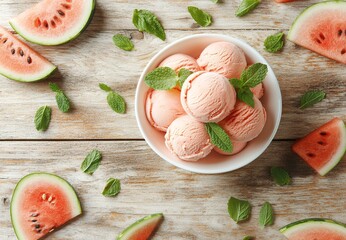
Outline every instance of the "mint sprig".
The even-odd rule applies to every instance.
[[[164,41],[166,39],[166,35],[163,27],[157,17],[151,12],[147,10],[141,10],[135,9],[133,13],[133,16],[132,21],[135,26],[139,31],[143,31],[153,35],[159,38]]]
[[[169,90],[177,86],[178,83],[181,87],[185,81],[192,72],[188,70],[183,68],[181,69],[180,70],[178,74],[172,69],[168,67],[158,67],[151,72],[145,76],[144,82],[150,87],[156,90]]]
[[[230,79],[230,82],[236,90],[238,99],[244,102],[248,105],[252,107],[254,107],[253,93],[251,92],[250,88],[252,88],[263,82],[268,72],[268,68],[267,65],[260,63],[255,63],[243,71],[241,75],[240,79],[235,79],[237,78]]]
[[[122,114],[126,113],[126,103],[123,97],[114,91],[107,85],[103,83],[100,83],[99,85],[100,89],[105,90],[103,91],[108,92],[107,99],[108,105],[117,113]]]
[[[127,51],[132,51],[134,47],[134,46],[131,40],[127,37],[121,34],[117,34],[113,36],[113,41],[116,46],[121,49]]]
[[[261,0],[243,0],[236,11],[236,15],[237,17],[241,17],[247,14],[255,9],[261,2]]]
[[[211,141],[212,144],[216,146],[220,149],[225,152],[231,153],[233,150],[233,145],[230,138],[226,132],[216,123],[211,122],[205,124],[206,129],[210,137]]]
[[[249,219],[251,212],[252,208],[249,202],[245,200],[238,199],[233,197],[231,197],[228,202],[228,211],[231,218],[237,223]]]
[[[242,239],[245,240],[251,240],[256,239],[252,236],[246,236]]]
[[[113,197],[119,194],[121,190],[121,184],[119,179],[111,178],[110,177],[107,181],[106,186],[105,186],[103,191],[102,194],[107,197]]]
[[[52,111],[50,107],[48,106],[41,106],[37,111],[35,115],[34,121],[35,125],[37,131],[46,131],[48,128],[50,123],[51,117],[51,113]]]
[[[49,83],[49,86],[52,91],[56,93],[56,96],[55,96],[58,107],[60,111],[65,113],[69,111],[70,109],[70,101],[68,97],[65,94],[59,87],[56,83]]]
[[[304,109],[312,106],[317,103],[322,101],[326,97],[326,93],[324,91],[318,90],[307,91],[301,98],[300,101],[300,109]]]
[[[191,16],[200,26],[205,27],[210,26],[212,22],[212,18],[210,14],[196,7],[192,6],[188,6],[188,10]]]
[[[262,228],[263,228],[266,226],[268,226],[273,225],[274,221],[275,218],[274,213],[272,206],[269,202],[265,202],[261,208],[259,218],[259,223]]]

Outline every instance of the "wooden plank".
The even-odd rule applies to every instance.
[[[214,24],[207,29],[288,29],[298,14],[305,8],[310,5],[320,1],[316,0],[311,0],[299,1],[287,4],[277,4],[273,0],[263,1],[254,12],[244,17],[240,18],[235,16],[235,12],[241,1],[242,0],[230,1],[224,1],[219,4],[214,4],[209,0],[199,1],[201,0],[177,0],[173,1],[147,0],[134,1],[122,0],[112,1],[98,0],[96,7],[95,17],[91,25],[91,29],[99,31],[126,29],[134,29],[132,22],[132,14],[134,9],[145,9],[153,11],[159,18],[166,29],[189,29],[197,27],[191,17],[187,10],[187,6],[192,5],[207,11],[213,16]],[[0,25],[7,25],[8,20],[16,16],[31,6],[38,2],[38,0],[24,0],[20,1],[8,0],[2,0],[1,16]]]
[[[144,34],[144,39],[140,39],[142,35],[134,31],[117,31],[105,32],[87,31],[82,37],[66,45],[55,47],[36,47],[42,54],[46,56],[59,67],[59,71],[47,81],[30,84],[17,83],[0,77],[1,84],[0,93],[0,123],[2,127],[0,131],[0,139],[136,139],[141,138],[134,116],[134,101],[135,89],[141,72],[152,56],[170,42],[180,38],[196,33],[195,31],[167,31],[168,39],[166,43],[156,38]],[[346,119],[345,87],[344,65],[335,62],[287,42],[283,53],[269,54],[263,50],[263,42],[267,35],[277,32],[265,30],[261,31],[203,30],[198,33],[217,33],[229,35],[243,39],[256,48],[270,63],[279,80],[283,96],[283,114],[282,123],[276,139],[290,139],[299,137],[325,122],[334,116],[340,116]],[[124,96],[128,105],[127,115],[120,115],[111,111],[106,102],[106,94],[97,87],[99,82],[104,82],[108,84]],[[48,89],[48,81],[55,81],[59,83],[73,102],[73,111],[68,114],[59,113],[55,105],[54,94]],[[53,107],[53,118],[49,130],[45,133],[39,133],[34,129],[33,118],[38,107],[46,104]],[[312,89],[324,89],[327,93],[327,99],[314,107],[303,111],[298,109],[299,98],[306,91]],[[136,36],[135,42],[136,50],[132,52],[125,52],[114,47],[111,39],[113,35],[119,32],[128,35]]]
[[[346,193],[345,176],[346,161],[343,162],[326,177],[320,177],[289,150],[292,142],[286,141],[274,142],[262,156],[250,165],[234,172],[218,175],[203,175],[190,173],[174,167],[162,160],[152,152],[144,141],[117,141],[79,142],[69,141],[55,142],[32,142],[0,142],[0,201],[0,227],[0,239],[14,239],[14,234],[10,224],[9,207],[12,191],[17,181],[26,174],[37,171],[45,171],[57,174],[65,178],[74,186],[80,197],[84,211],[84,215],[53,235],[49,239],[63,240],[96,239],[113,239],[125,227],[140,217],[156,212],[163,212],[166,218],[155,239],[241,239],[246,235],[253,235],[260,239],[284,239],[277,230],[289,222],[309,217],[326,217],[346,222],[345,205],[339,198]],[[229,218],[227,211],[227,202],[230,196],[249,199],[253,207],[251,221],[237,225]],[[104,153],[102,163],[93,176],[86,175],[78,169],[87,152],[95,147]],[[270,180],[269,171],[271,166],[283,166],[288,169],[293,178],[293,185],[286,187],[278,187]],[[275,210],[276,220],[274,226],[261,230],[258,224],[258,215],[261,205],[266,201],[272,202]],[[123,191],[115,198],[105,198],[100,194],[108,177],[115,177],[121,179]]]

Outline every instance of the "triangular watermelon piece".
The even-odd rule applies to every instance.
[[[292,149],[296,153],[310,165],[314,169],[321,175],[323,176],[333,169],[339,162],[343,157],[345,153],[346,149],[346,130],[344,122],[339,118],[335,118],[330,121],[319,128],[315,130],[303,138],[299,140],[293,145]]]
[[[346,9],[346,1],[335,0],[331,1],[324,1],[313,5],[304,10],[295,20],[289,32],[288,37],[289,40],[299,45],[322,55],[340,62],[346,64]]]

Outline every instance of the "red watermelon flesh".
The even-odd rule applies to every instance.
[[[11,33],[4,28],[0,26],[0,73],[5,76],[9,78],[14,80],[28,82],[40,80],[50,75],[56,68],[55,66],[42,56],[31,48],[26,44],[17,38]]]
[[[301,46],[311,50],[317,53],[340,62],[346,64],[346,1],[335,1],[326,1],[315,4],[303,11],[296,19],[292,26],[288,35],[289,40]]]
[[[315,130],[303,138],[299,140],[293,145],[292,149],[296,153],[310,165],[314,169],[322,176],[326,174],[335,167],[342,158],[345,153],[346,147],[346,130],[344,122],[339,118],[335,118],[330,121],[319,128]]]
[[[274,0],[279,3],[283,3],[295,1],[296,0]]]
[[[34,240],[39,239],[53,231],[81,213],[81,209],[79,201],[72,187],[64,180],[54,175],[43,173],[35,173],[24,177],[17,185],[14,191],[11,203],[11,213],[12,223],[18,239],[21,240]]]

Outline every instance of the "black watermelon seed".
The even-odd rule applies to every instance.
[[[30,56],[27,58],[27,61],[30,65],[32,62],[32,60]]]
[[[11,49],[12,56],[13,55],[15,54],[15,49]]]

